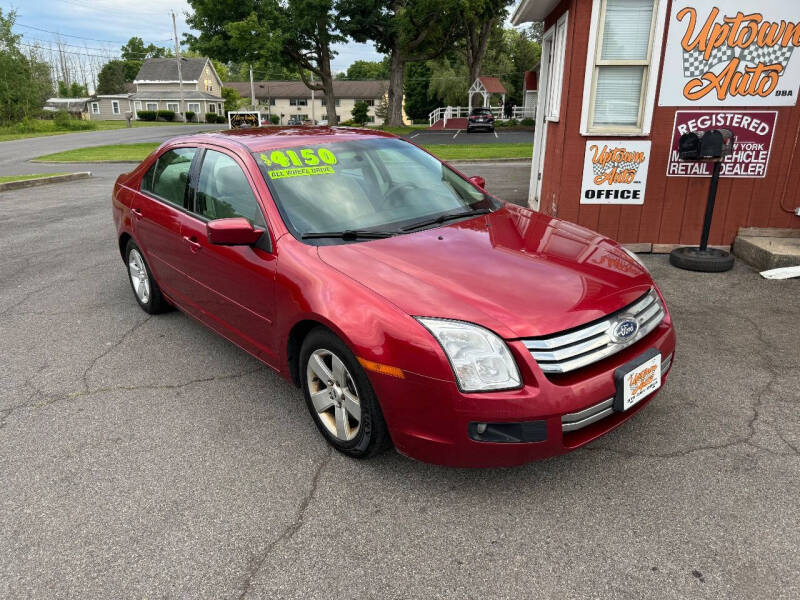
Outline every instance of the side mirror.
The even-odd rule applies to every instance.
[[[468,181],[480,188],[485,190],[486,184],[485,180],[483,177],[479,176],[473,176],[468,178]]]
[[[207,236],[210,243],[217,245],[252,245],[256,243],[264,232],[263,229],[254,228],[248,220],[242,217],[228,218],[214,220],[207,223]]]

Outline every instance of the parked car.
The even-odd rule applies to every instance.
[[[298,126],[302,125],[304,121],[298,117],[296,116],[291,116],[288,121],[286,125],[293,126]]]
[[[323,120],[319,120],[317,123],[318,126],[328,126],[328,120],[326,119],[321,119]]]
[[[300,387],[315,425],[334,448],[351,457],[369,457],[393,444],[402,453],[423,461],[458,466],[513,465],[574,450],[613,429],[644,408],[663,383],[672,364],[676,336],[664,299],[640,260],[612,240],[574,224],[504,202],[487,192],[482,177],[467,177],[406,140],[375,130],[270,128],[173,137],[115,183],[112,202],[118,242],[136,302],[148,313],[157,314],[174,306],[218,332]]]
[[[495,128],[494,125],[495,120],[490,108],[473,108],[468,116],[467,129],[467,133],[470,133],[475,130],[480,129],[484,129],[493,132]]]

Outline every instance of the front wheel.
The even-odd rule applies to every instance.
[[[301,380],[306,403],[317,427],[330,444],[339,452],[355,458],[366,458],[380,453],[391,445],[391,440],[376,396],[362,368],[349,348],[336,336],[326,329],[318,328],[309,333],[303,343],[300,354]]]

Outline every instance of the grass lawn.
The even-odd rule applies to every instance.
[[[113,145],[90,147],[66,151],[37,157],[36,161],[59,162],[91,162],[124,161],[138,162],[142,160],[160,144],[156,143],[139,143],[131,144]],[[530,159],[532,154],[532,144],[523,143],[495,144],[452,145],[428,145],[424,147],[443,160],[451,160],[464,159],[470,160],[491,159]]]
[[[144,143],[97,146],[82,148],[45,155],[38,157],[33,161],[54,162],[94,162],[127,161],[138,162],[142,160],[151,152],[161,144],[148,142]]]
[[[492,143],[490,144],[475,144],[461,145],[451,144],[423,145],[424,148],[442,160],[462,160],[499,159],[531,159],[532,153],[532,143]]]
[[[70,133],[78,133],[84,131],[97,131],[122,129],[126,127],[126,121],[92,121],[86,123],[92,123],[97,126],[90,129],[82,130],[60,129],[56,128],[54,121],[48,120],[36,120],[31,122],[30,130],[20,131],[21,127],[17,125],[4,126],[0,127],[0,142],[27,138],[58,135]],[[136,127],[169,126],[182,125],[197,125],[197,123],[169,122],[161,122],[133,121],[131,126]]]
[[[20,175],[4,176],[0,176],[0,183],[4,183],[27,180],[39,178],[50,177],[69,174],[65,172],[57,172],[55,173],[44,173],[36,174]]]

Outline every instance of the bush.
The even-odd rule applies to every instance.
[[[206,114],[205,112],[205,122],[208,123],[216,123],[217,121],[217,117],[216,113],[211,113],[207,112]]]
[[[535,124],[535,120],[532,118],[525,118],[521,120],[520,124],[523,126],[529,127],[533,127]]]
[[[360,101],[354,104],[354,107],[351,112],[352,120],[356,123],[362,125],[368,121],[368,106],[366,102]]]
[[[173,121],[175,117],[175,111],[169,110],[157,110],[157,117],[166,121]]]
[[[356,123],[352,120],[345,120],[347,121],[342,121],[337,125],[348,127],[348,126],[351,127],[356,125]]]
[[[157,115],[156,111],[145,110],[141,110],[137,112],[138,120],[149,121],[155,121]]]
[[[55,112],[53,118],[56,128],[67,128],[70,120],[70,116],[66,110],[60,110]]]
[[[274,114],[270,116],[270,120],[273,125],[277,125],[280,123],[280,119],[279,115]]]
[[[195,122],[196,120],[196,113],[193,111],[186,111],[185,113],[185,117],[187,122]]]

